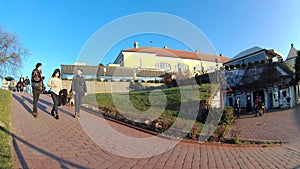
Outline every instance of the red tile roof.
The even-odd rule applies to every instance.
[[[230,60],[231,59],[223,56],[218,56],[210,54],[204,54],[199,52],[195,52],[178,50],[171,49],[165,48],[156,48],[144,47],[140,47],[138,48],[134,48],[123,50],[123,52],[130,52],[147,53],[151,53],[155,54],[159,56],[171,57],[185,59],[191,59],[198,60],[215,62],[215,58],[216,60],[217,58],[219,63],[224,63]]]

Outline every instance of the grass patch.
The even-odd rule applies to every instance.
[[[10,145],[9,143],[11,139],[10,135],[9,135],[4,131],[10,131],[10,111],[11,107],[12,95],[10,91],[8,91],[0,89],[0,168],[3,169],[8,169],[12,168],[12,158],[11,154]]]
[[[121,121],[128,122],[142,128],[144,128],[159,132],[163,132],[168,129],[167,135],[171,137],[184,136],[190,139],[197,139],[201,132],[202,128],[207,116],[209,106],[207,104],[212,95],[218,86],[209,84],[202,84],[201,86],[195,85],[170,88],[159,90],[132,91],[128,93],[105,93],[91,94],[84,98],[83,102],[87,104],[97,104],[105,116],[111,117]],[[232,120],[226,116],[221,118],[224,120],[221,125],[231,125]],[[195,106],[199,109],[199,113],[189,109]],[[161,128],[158,131],[156,127],[158,122]],[[183,108],[184,112],[181,110],[183,103],[185,108]],[[147,120],[150,124],[145,125]]]

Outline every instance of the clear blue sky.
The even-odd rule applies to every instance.
[[[67,0],[34,0],[30,1],[8,0],[2,0],[0,3],[0,24],[5,30],[17,34],[25,47],[29,49],[30,55],[24,62],[22,72],[23,76],[29,75],[37,62],[43,62],[43,72],[48,80],[55,68],[60,68],[60,64],[72,64],[76,62],[82,48],[87,41],[95,32],[116,19],[132,14],[147,12],[161,12],[177,16],[186,20],[194,25],[204,33],[215,47],[217,53],[221,53],[225,56],[232,57],[244,50],[254,46],[258,46],[269,49],[274,49],[283,54],[285,58],[290,48],[290,44],[294,43],[295,48],[300,49],[300,14],[299,10],[300,0],[281,0],[277,1],[269,0],[251,0],[247,1],[233,0],[213,0],[209,1],[197,0],[184,1],[180,0],[106,0],[87,0],[89,1],[75,0],[71,1]],[[135,40],[140,41],[140,46],[150,46],[149,41],[153,40],[152,47],[161,47],[166,44],[169,48],[175,48],[185,50],[194,50],[174,41],[159,37],[135,36],[119,43],[110,50],[109,55],[105,56],[104,60],[94,61],[95,65],[101,62],[106,63],[113,62],[115,58],[122,49],[132,48]]]

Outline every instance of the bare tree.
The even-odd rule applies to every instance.
[[[2,78],[6,76],[12,76],[12,75],[16,76],[19,72],[22,67],[22,59],[28,55],[28,50],[22,47],[22,45],[19,40],[17,36],[15,34],[4,31],[2,27],[0,27],[0,78]]]

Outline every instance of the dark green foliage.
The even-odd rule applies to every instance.
[[[223,114],[221,118],[221,120],[219,124],[220,125],[231,125],[233,123],[234,119],[234,112],[232,107],[226,106],[224,108]]]

